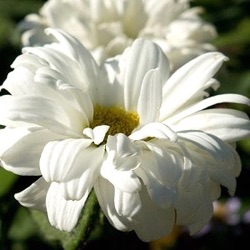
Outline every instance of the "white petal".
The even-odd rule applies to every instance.
[[[93,129],[89,128],[89,127],[84,129],[82,133],[88,137],[93,140],[94,144],[98,145],[102,143],[105,137],[108,130],[109,130],[110,126],[104,125],[100,125],[102,126],[98,126]]]
[[[78,165],[81,164],[78,159],[84,151],[91,143],[93,141],[86,139],[67,139],[62,141],[54,141],[50,142],[45,146],[41,156],[40,163],[41,172],[45,180],[49,182],[54,181],[58,181],[60,182],[66,180],[69,176],[70,171],[71,171],[78,167],[82,168]]]
[[[46,201],[47,212],[49,221],[52,226],[54,226],[60,230],[65,231],[71,232],[75,227],[77,223],[86,200],[85,197],[81,200],[77,201],[71,201],[73,200],[66,201],[62,196],[59,189],[59,184],[54,182],[51,184],[47,194]]]
[[[159,1],[156,5],[153,0],[145,2],[145,7],[149,16],[148,19],[147,26],[153,29],[159,25],[162,27],[166,27],[165,26],[175,22],[175,20],[178,20],[179,15],[187,9],[189,8],[189,3],[186,1],[169,1],[163,0],[165,1]]]
[[[42,96],[46,95],[47,98],[54,99],[65,102],[69,105],[72,106],[79,111],[82,112],[84,117],[87,117],[88,120],[92,119],[93,113],[93,105],[91,100],[88,94],[83,90],[72,85],[71,82],[66,82],[69,80],[65,76],[65,72],[59,72],[47,67],[41,67],[35,71],[35,75],[34,80],[37,94]]]
[[[46,209],[45,202],[48,189],[49,189],[50,183],[44,182],[46,181],[42,178],[40,178],[30,186],[21,192],[15,194],[15,199],[22,205],[29,208],[40,210],[44,212],[46,212]]]
[[[46,98],[50,99],[54,99],[60,102],[65,102],[69,105],[74,107],[79,111],[83,113],[83,116],[88,118],[88,120],[92,119],[93,113],[93,109],[91,101],[89,96],[82,90],[71,85],[67,83],[68,79],[64,75],[65,72],[59,72],[51,68],[45,63],[37,65],[40,60],[36,56],[29,54],[28,55],[24,54],[19,57],[15,62],[15,70],[8,74],[7,78],[2,87],[6,89],[13,95],[34,95],[42,97],[46,96]],[[22,76],[20,79],[20,75]]]
[[[156,140],[145,143],[147,147],[142,152],[140,168],[141,168],[145,171],[147,176],[151,176],[160,183],[170,188],[174,188],[181,175],[184,162],[183,156],[178,152],[180,150],[176,144],[163,140]],[[146,183],[151,180],[146,177]]]
[[[161,119],[165,119],[182,107],[186,102],[190,102],[191,98],[197,94],[198,92],[203,91],[206,86],[206,83],[211,79],[221,66],[226,59],[226,58],[223,54],[216,52],[209,52],[211,53],[206,53],[192,60],[183,66],[174,73],[169,79],[164,86],[163,91],[163,102],[161,110]]]
[[[45,93],[44,86],[42,85],[38,85],[34,84],[34,77],[36,70],[40,67],[44,67],[44,65],[33,55],[28,54],[26,55],[21,55],[16,58],[14,62],[11,66],[15,68],[15,70],[11,71],[8,75],[1,88],[3,88],[13,95],[33,94],[44,93]],[[49,89],[45,88],[47,90],[49,97],[50,95]]]
[[[66,182],[61,182],[60,184],[60,188],[61,194],[65,200],[77,200],[86,199],[91,191],[98,176],[98,175],[95,174],[95,178],[93,178],[94,172],[95,169],[90,168],[85,170],[79,178],[72,179]]]
[[[61,136],[56,135],[47,130],[42,129],[38,127],[21,127],[17,128],[7,128],[0,130],[0,140],[1,142],[0,147],[0,151],[1,163],[4,168],[16,174],[21,175],[41,175],[39,164],[39,161],[44,147],[49,141],[59,139]]]
[[[103,158],[105,146],[104,145],[96,148],[91,146],[83,150],[80,154],[75,165],[73,165],[71,169],[64,182],[60,183],[61,192],[66,200],[70,199],[73,200],[78,200],[82,199],[82,197],[87,195],[91,190],[99,175],[99,171]]]
[[[120,133],[113,136],[108,136],[107,142],[106,144],[107,156],[107,161],[110,161],[111,165],[113,164],[117,169],[122,170],[131,170],[135,168],[139,163],[139,158],[138,160],[139,152],[139,148],[125,135],[121,133]],[[134,163],[131,165],[132,161]]]
[[[163,209],[158,206],[154,203],[152,201],[149,197],[145,189],[140,192],[142,206],[140,211],[135,218],[136,223],[133,224],[134,230],[140,239],[147,242],[154,240],[159,239],[169,234],[172,230],[174,225],[175,219],[175,212],[173,207]]]
[[[140,161],[138,154],[138,148],[132,143],[128,137],[123,134],[118,134],[114,136],[109,136],[106,144],[107,156],[101,167],[100,173],[104,178],[108,180],[117,188],[125,192],[130,192],[128,193],[136,192],[140,189],[141,185],[140,181],[137,177],[133,171],[138,165]]]
[[[16,97],[8,95],[0,97],[0,123],[7,126],[15,126],[16,124],[20,124],[20,122],[27,123],[32,123],[46,128],[59,134],[70,134],[76,136],[77,133],[82,132],[84,125],[87,126],[89,121],[84,117],[82,113],[62,103],[63,102],[58,103],[57,101],[40,97],[41,96],[22,96]]]
[[[117,170],[108,162],[104,162],[101,168],[101,169],[100,173],[102,177],[106,179],[114,185],[114,186],[122,191],[130,193],[138,192],[140,190],[141,186],[141,185],[140,181],[136,175],[133,171],[129,171]]]
[[[146,124],[152,122],[158,121],[159,115],[159,111],[161,106],[162,100],[162,85],[160,73],[159,69],[154,69],[156,70],[151,70],[147,72],[143,80],[143,81],[139,98],[138,103],[138,111],[140,119],[140,124]]]
[[[204,166],[208,172],[211,179],[215,181],[228,188],[228,192],[232,195],[234,194],[236,186],[236,181],[235,177],[237,177],[241,170],[241,163],[238,155],[234,149],[224,142],[217,137],[200,132],[189,132],[187,133],[179,133],[180,138],[184,138],[191,143],[186,145],[190,153],[200,166]]]
[[[129,137],[130,138],[133,140],[141,140],[152,137],[163,139],[167,139],[171,141],[176,141],[177,139],[177,135],[171,128],[166,125],[162,123],[153,122],[148,124],[147,124],[140,128],[140,129],[133,132],[132,133]]]
[[[115,208],[118,214],[125,217],[132,218],[138,213],[141,208],[141,203],[139,193],[130,193],[124,192],[119,189],[115,188],[114,201]]]
[[[218,109],[209,109],[198,112],[191,115],[181,120],[175,125],[173,127],[175,131],[188,130],[200,130],[214,135],[220,138],[221,140],[229,142],[233,142],[241,140],[250,137],[250,122],[248,116],[244,113],[240,111],[229,109],[222,109],[216,108]]]
[[[183,189],[179,191],[179,199],[175,206],[176,208],[176,224],[181,225],[188,225],[191,235],[198,231],[208,223],[212,216],[213,210],[212,201],[211,201],[206,189],[202,184],[197,184],[194,189],[188,190]]]
[[[137,39],[133,44],[131,48],[121,57],[121,61],[125,60],[126,64],[124,69],[120,69],[125,73],[121,76],[121,80],[124,84],[124,92],[125,110],[137,110],[138,99],[144,77],[149,70],[158,68],[161,73],[162,80],[164,81],[168,78],[169,70],[169,65],[167,60],[160,48],[149,40]]]
[[[85,92],[79,89],[74,88],[69,85],[65,84],[66,85],[60,86],[61,88],[60,94],[64,96],[64,97],[69,103],[71,105],[76,109],[82,113],[83,117],[87,117],[86,118],[89,122],[93,117],[93,105],[91,100],[88,94]]]
[[[161,184],[159,180],[155,178],[144,170],[145,169],[140,168],[135,171],[139,178],[143,179],[143,183],[146,185],[147,191],[152,201],[160,207],[163,208],[167,208],[173,205],[174,202],[176,198],[176,188]]]
[[[194,113],[207,108],[214,105],[222,103],[233,103],[242,104],[250,106],[250,99],[244,96],[237,94],[223,94],[215,96],[203,100],[183,110],[169,118],[165,120],[164,119],[164,123],[171,124],[176,122]]]
[[[116,229],[123,231],[130,231],[132,230],[131,226],[131,222],[128,217],[120,216],[118,214],[115,207],[114,202],[114,187],[109,182],[102,178],[99,178],[97,183],[96,183],[94,187],[97,198],[102,210],[109,221]]]
[[[78,69],[76,74],[73,69],[71,73],[72,75],[72,79],[76,79],[79,83],[75,80],[76,87],[79,87],[81,89],[86,90],[86,86],[88,88],[88,92],[92,100],[102,100],[102,90],[107,83],[107,77],[99,68],[97,64],[89,51],[83,47],[79,40],[65,32],[61,30],[57,30],[49,28],[47,31],[50,35],[51,34],[60,42],[59,45],[54,46],[53,44],[47,47],[51,46],[55,49],[59,51],[63,51],[77,63],[77,67]],[[65,69],[68,75],[68,61],[64,62]],[[60,72],[64,72],[64,71],[59,64],[59,69],[61,68]],[[51,58],[47,60],[51,63]],[[77,73],[77,79],[75,76]],[[54,60],[53,62],[57,64]]]
[[[51,66],[60,72],[66,72],[68,73],[63,75],[66,77],[68,83],[69,83],[77,88],[84,90],[89,86],[99,82],[99,69],[95,61],[88,50],[86,50],[83,46],[77,39],[70,35],[65,32],[50,28],[46,30],[48,34],[52,35],[60,42],[58,43],[49,44],[44,47],[33,47],[25,48],[24,51],[35,55],[49,62]],[[70,71],[69,69],[70,64]]]
[[[125,10],[123,14],[122,22],[124,31],[124,33],[128,35],[128,37],[136,37],[138,36],[140,31],[145,27],[148,17],[144,7],[145,3],[143,1],[139,0],[134,0],[132,1],[127,1],[125,7],[126,5]],[[139,20],[138,16],[140,16]],[[136,22],[133,20],[137,20]]]
[[[99,105],[108,106],[112,106],[114,105],[120,107],[124,107],[124,96],[123,83],[121,83],[117,78],[118,73],[119,74],[120,70],[118,66],[119,62],[120,62],[118,58],[119,57],[115,57],[105,61],[105,63],[101,66],[101,70],[104,71],[107,76],[109,80],[109,84],[105,85],[105,86],[102,90],[102,100],[98,99],[98,103]]]

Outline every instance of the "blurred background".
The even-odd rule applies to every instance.
[[[90,240],[82,249],[127,249],[158,250],[169,249],[173,250],[180,249],[196,250],[238,249],[249,249],[250,227],[250,139],[238,143],[238,151],[242,160],[242,171],[237,181],[237,189],[234,197],[229,197],[226,191],[222,189],[222,198],[215,204],[215,212],[213,218],[203,230],[194,236],[190,236],[185,228],[177,227],[171,235],[161,240],[150,243],[143,243],[132,233],[121,233],[110,227],[108,223],[95,233]],[[202,6],[205,10],[201,17],[215,25],[219,37],[214,41],[214,45],[230,59],[219,73],[217,77],[221,83],[221,87],[217,93],[238,93],[250,97],[250,17],[249,13],[250,5],[250,0],[192,0],[191,6]],[[22,250],[38,249],[54,250],[63,249],[60,243],[55,240],[48,241],[40,229],[30,211],[18,204],[13,195],[28,186],[34,180],[29,177],[19,177],[0,168],[0,250]],[[21,52],[20,35],[16,27],[17,23],[23,19],[26,14],[36,13],[45,1],[41,0],[0,0],[0,85],[4,81],[11,70],[10,66],[13,61]],[[250,115],[249,107],[236,106]]]

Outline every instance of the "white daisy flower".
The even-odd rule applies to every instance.
[[[210,108],[216,104],[228,102],[250,105],[250,100],[244,96],[233,94],[226,94],[208,97],[207,88],[218,88],[218,82],[212,78],[226,58],[222,53],[212,52],[199,56],[182,67],[169,77],[169,63],[160,47],[148,40],[138,39],[118,57],[108,60],[102,66],[98,66],[91,55],[76,38],[60,31],[48,30],[59,42],[40,47],[24,48],[23,53],[13,63],[14,70],[10,72],[2,87],[11,94],[0,97],[0,122],[5,128],[0,131],[0,153],[1,165],[6,169],[18,175],[38,176],[38,180],[14,197],[24,206],[41,210],[47,213],[50,224],[61,230],[72,231],[76,225],[89,193],[94,190],[103,212],[114,227],[122,231],[134,230],[141,240],[146,241],[157,239],[170,233],[175,224],[187,226],[192,234],[197,232],[210,220],[213,210],[212,202],[220,196],[220,185],[225,186],[233,196],[236,186],[236,179],[241,169],[240,159],[234,147],[235,142],[250,136],[250,124],[248,116],[240,111],[223,108]]]
[[[215,50],[211,43],[217,35],[216,31],[213,25],[204,21],[200,16],[202,9],[198,7],[191,8],[188,0],[49,0],[41,8],[39,14],[29,14],[20,24],[20,29],[24,32],[22,36],[22,42],[24,46],[29,46],[42,45],[50,42],[54,40],[52,36],[50,37],[44,35],[44,28],[49,27],[61,29],[73,35],[81,41],[85,47],[91,51],[95,58],[99,63],[110,57],[122,53],[127,46],[131,45],[134,39],[141,37],[150,39],[159,44],[169,59],[171,69],[174,70],[196,56],[205,52]]]

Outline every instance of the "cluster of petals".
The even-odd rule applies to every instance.
[[[227,58],[219,52],[206,53],[190,61],[171,75],[168,60],[159,46],[150,41],[139,38],[118,57],[113,58],[100,65],[94,60],[90,52],[74,37],[61,31],[51,29],[47,31],[57,42],[38,47],[25,47],[22,54],[12,63],[13,69],[1,87],[10,93],[0,97],[0,124],[4,126],[0,131],[0,155],[1,165],[6,169],[18,175],[37,176],[38,180],[14,196],[23,206],[44,211],[52,225],[61,230],[70,231],[74,230],[89,194],[93,189],[103,212],[114,227],[122,231],[134,231],[142,241],[150,241],[169,234],[175,225],[186,225],[192,234],[201,229],[211,218],[213,211],[213,201],[220,197],[221,186],[226,187],[231,195],[235,193],[236,179],[242,169],[240,159],[235,149],[236,142],[250,136],[250,124],[248,116],[240,111],[224,107],[216,108],[210,107],[217,104],[229,102],[250,105],[250,100],[246,97],[235,94],[225,94],[209,97],[209,89],[218,89],[219,83],[213,77]],[[91,128],[96,105],[103,107],[118,107],[128,112],[136,112],[139,116],[139,123],[128,136],[121,131],[113,135],[109,134],[109,126],[105,123]]]
[[[48,27],[59,29],[68,32],[78,38],[87,49],[91,51],[94,57],[98,62],[102,62],[107,58],[112,57],[123,52],[136,38],[147,38],[152,40],[161,47],[171,62],[170,66],[172,71],[198,55],[206,52],[215,50],[215,48],[211,43],[217,35],[216,31],[213,25],[204,21],[201,17],[202,8],[198,7],[190,7],[189,0],[62,0],[48,0],[41,8],[39,14],[29,14],[20,24],[20,28],[23,32],[22,41],[24,46],[32,46],[45,44],[54,40],[52,36],[49,37],[44,35],[44,29]]]

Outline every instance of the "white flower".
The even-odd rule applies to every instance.
[[[214,26],[201,19],[200,14],[202,10],[200,7],[190,8],[188,0],[82,0],[48,0],[40,10],[39,15],[35,14],[28,15],[20,24],[20,29],[24,32],[22,38],[23,46],[40,45],[54,41],[53,36],[49,37],[44,34],[44,28],[49,27],[61,29],[73,35],[81,41],[87,49],[91,51],[97,61],[101,62],[108,58],[121,53],[138,37],[148,38],[160,45],[163,50],[169,59],[172,71],[198,55],[216,49],[210,43],[217,35]]]
[[[5,128],[0,131],[0,156],[2,167],[19,175],[39,176],[38,180],[25,190],[14,196],[23,205],[30,208],[39,209],[47,213],[50,223],[61,230],[72,231],[75,227],[88,195],[93,188],[104,213],[112,225],[119,230],[126,231],[134,230],[143,242],[159,238],[170,233],[175,224],[188,226],[191,233],[195,233],[205,225],[211,217],[213,209],[212,202],[220,196],[220,185],[224,185],[232,196],[236,186],[236,179],[241,169],[240,159],[233,146],[238,141],[250,136],[250,122],[246,114],[237,110],[221,108],[209,108],[215,104],[230,102],[250,105],[250,100],[244,96],[233,94],[220,95],[207,98],[207,89],[218,87],[218,82],[212,78],[226,58],[221,53],[213,52],[202,55],[191,61],[170,76],[168,61],[160,48],[149,40],[137,39],[120,57],[109,60],[103,65],[99,66],[80,42],[68,34],[54,30],[48,30],[59,42],[41,47],[25,48],[22,54],[13,63],[14,70],[10,72],[3,86],[11,95],[0,96],[0,122]]]

